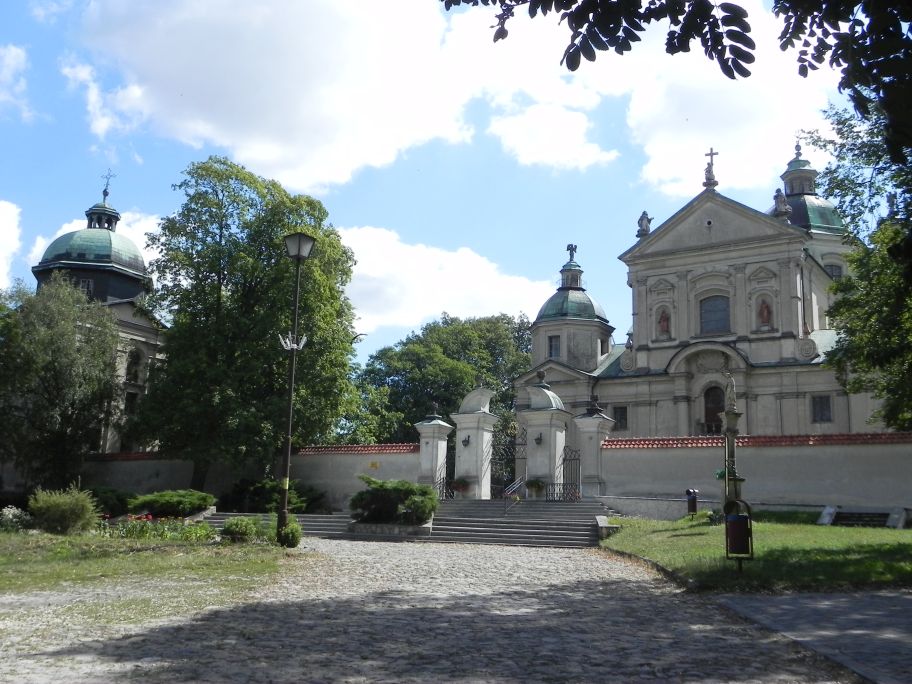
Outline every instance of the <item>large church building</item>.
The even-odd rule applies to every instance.
[[[704,190],[654,230],[645,211],[641,217],[635,243],[618,257],[627,265],[634,321],[624,344],[614,344],[613,329],[600,305],[585,291],[575,245],[569,245],[570,260],[561,267],[561,286],[541,308],[532,326],[533,369],[517,380],[519,410],[528,406],[526,387],[540,382],[540,372],[571,414],[583,413],[594,395],[613,422],[612,437],[690,436],[721,433],[726,384],[733,379],[742,433],[757,435],[808,435],[883,431],[880,425],[869,421],[877,404],[867,394],[847,394],[822,363],[836,336],[825,313],[832,299],[829,286],[846,271],[845,256],[852,247],[844,242],[844,225],[833,204],[816,194],[816,173],[796,145],[796,154],[781,177],[785,186],[775,192],[773,208],[763,213],[717,193],[712,161],[706,168]]]

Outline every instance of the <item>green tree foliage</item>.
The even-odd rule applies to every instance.
[[[157,440],[162,452],[194,461],[193,488],[202,488],[208,465],[216,461],[269,464],[283,443],[286,426],[288,356],[279,343],[279,335],[290,330],[295,263],[285,255],[283,235],[302,230],[317,239],[311,257],[302,263],[299,332],[309,339],[298,357],[295,387],[295,440],[299,443],[317,441],[332,427],[353,390],[349,378],[353,312],[343,289],[350,279],[354,258],[328,223],[325,207],[312,197],[290,194],[275,181],[263,179],[224,158],[214,157],[187,167],[184,180],[175,186],[185,197],[180,212],[164,219],[149,243],[162,254],[150,267],[158,283],[151,304],[170,325],[164,336],[165,360],[150,371],[149,392],[140,405],[136,427],[138,436]]]
[[[903,161],[912,142],[912,64],[912,5],[907,2],[828,0],[772,0],[772,12],[784,22],[779,38],[781,50],[797,49],[798,72],[803,76],[825,63],[841,71],[840,89],[847,92],[858,112],[866,117],[874,101],[886,112],[886,142],[893,161]],[[508,37],[507,24],[519,7],[526,7],[531,18],[556,12],[571,34],[561,62],[576,71],[583,58],[594,62],[597,51],[612,50],[620,54],[630,51],[650,24],[661,23],[667,25],[666,50],[669,54],[688,52],[695,40],[708,58],[713,59],[728,78],[748,77],[755,47],[746,10],[736,3],[703,0],[508,0],[441,0],[447,9],[461,5],[496,7],[495,41]]]
[[[489,317],[461,319],[443,313],[440,320],[425,325],[419,333],[413,333],[394,346],[381,349],[372,355],[358,378],[359,386],[382,391],[387,394],[386,409],[402,417],[391,432],[377,434],[378,441],[402,442],[417,439],[414,424],[436,409],[443,414],[456,412],[464,396],[479,383],[493,390],[492,411],[503,416],[509,413],[514,398],[513,379],[530,367],[531,338],[529,321],[524,315],[516,319],[504,314]]]
[[[29,483],[60,489],[73,482],[79,473],[86,455],[100,450],[103,427],[117,417],[112,407],[121,389],[116,370],[118,336],[114,316],[104,305],[90,301],[62,275],[56,274],[35,294],[19,283],[0,294],[0,430],[4,436],[0,443],[0,460],[11,461]]]
[[[835,347],[827,355],[827,363],[836,370],[841,383],[850,391],[869,391],[884,402],[878,416],[891,428],[912,430],[912,329],[912,250],[910,246],[910,210],[912,206],[912,172],[907,165],[892,160],[884,140],[885,118],[875,107],[868,119],[862,119],[846,110],[830,107],[825,114],[833,129],[832,135],[813,132],[806,134],[811,144],[825,151],[834,159],[817,178],[822,193],[835,201],[850,230],[847,237],[857,246],[848,257],[849,274],[833,286],[838,298],[828,312],[839,335]]]
[[[839,298],[828,311],[839,334],[835,347],[827,354],[826,362],[836,370],[841,383],[850,392],[869,391],[883,402],[878,417],[890,428],[912,431],[912,293],[903,277],[902,268],[889,253],[905,240],[907,230],[888,218],[870,235],[870,245],[861,244],[848,257],[851,274],[837,281],[834,288]]]

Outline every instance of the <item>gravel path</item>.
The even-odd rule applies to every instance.
[[[106,586],[19,596],[0,596],[0,682],[108,682],[134,679],[145,682],[347,682],[759,682],[858,682],[857,677],[785,639],[734,616],[706,597],[683,593],[639,565],[617,560],[596,551],[465,545],[356,542],[307,538],[303,547],[318,552],[298,554],[285,565],[281,579],[256,591],[253,597],[227,607],[193,612],[138,626],[91,618],[91,611],[66,611],[75,602],[98,607],[135,587]],[[167,591],[167,587],[144,587],[145,592]]]

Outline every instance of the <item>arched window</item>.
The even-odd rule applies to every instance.
[[[726,333],[730,332],[729,298],[723,295],[714,295],[705,298],[700,301],[700,334]]]
[[[837,264],[824,264],[824,269],[833,280],[839,280],[843,275],[843,270],[841,265]]]
[[[721,415],[725,410],[725,395],[723,389],[717,386],[713,386],[708,388],[704,393],[704,415],[705,431],[709,434],[721,434],[722,430],[722,420]]]

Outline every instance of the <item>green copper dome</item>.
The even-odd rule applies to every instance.
[[[786,171],[780,176],[784,182],[785,200],[791,211],[787,216],[789,223],[803,228],[809,231],[820,231],[843,234],[845,228],[842,220],[836,208],[832,203],[818,195],[816,191],[816,179],[818,172],[812,168],[810,162],[802,158],[800,144],[795,144],[795,157],[789,161]],[[776,215],[776,206],[767,213]]]
[[[536,318],[536,322],[552,319],[569,318],[591,320],[599,320],[608,324],[608,320],[602,307],[588,295],[582,285],[582,270],[579,265],[572,257],[576,249],[576,245],[567,245],[574,248],[571,252],[571,259],[561,268],[561,286],[547,301],[541,308]]]
[[[145,265],[140,251],[130,239],[104,228],[87,228],[60,236],[49,245],[39,263],[38,268],[53,265],[90,266],[120,269],[142,276],[146,274]]]

